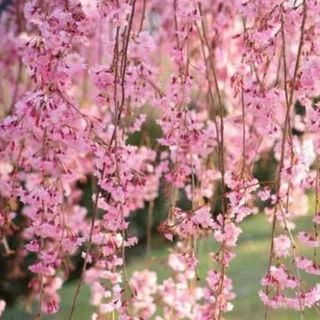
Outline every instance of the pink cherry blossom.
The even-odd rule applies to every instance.
[[[4,300],[0,300],[0,317],[2,315],[4,311],[6,306],[6,302]]]
[[[289,255],[289,251],[291,247],[291,242],[288,236],[284,235],[280,235],[280,236],[274,238],[274,248],[275,254],[279,257],[285,257]]]
[[[320,246],[319,240],[317,240],[315,236],[306,232],[300,232],[297,237],[303,244],[309,247],[316,248]]]
[[[81,273],[77,288],[81,289],[84,281],[91,288],[91,303],[95,309],[91,319],[98,320],[110,316],[125,320],[149,319],[202,320],[221,319],[232,310],[232,302],[236,297],[229,271],[235,257],[243,222],[253,215],[265,215],[270,233],[269,267],[261,282],[263,289],[258,292],[268,315],[269,309],[290,308],[301,313],[306,308],[316,307],[320,300],[318,284],[304,275],[319,276],[318,254],[319,240],[319,190],[320,108],[318,100],[320,80],[320,3],[312,0],[290,1],[271,0],[247,1],[172,0],[128,1],[98,1],[80,0],[64,1],[14,0],[1,11],[0,68],[1,83],[0,146],[0,235],[5,253],[14,255],[14,260],[28,265],[32,278],[29,284],[28,298],[39,303],[39,313],[57,313],[60,307],[59,291],[70,273],[74,256],[81,254]],[[139,215],[146,215],[147,253],[152,255],[152,236],[156,229],[171,243],[164,263],[171,273],[161,281],[153,270],[136,270],[127,275],[127,252],[139,242],[132,220]],[[202,263],[199,258],[198,243],[209,237],[216,244],[205,253],[210,263],[203,282],[197,280]],[[295,220],[301,216],[310,221],[310,228],[301,231]],[[15,252],[10,248],[11,236],[21,237],[21,245]],[[88,185],[90,190],[90,205],[84,205]],[[0,300],[0,314],[4,312],[5,302]],[[75,310],[78,302],[78,290],[74,295]],[[314,194],[314,204],[309,206],[310,194]],[[314,258],[308,258],[311,247]]]
[[[233,223],[229,223],[221,230],[220,228],[214,232],[214,236],[217,241],[225,243],[226,245],[231,247],[236,245],[238,238],[242,231],[239,227],[236,227]]]

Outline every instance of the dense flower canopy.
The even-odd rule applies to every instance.
[[[270,256],[258,295],[266,306],[266,319],[271,308],[292,308],[302,315],[305,308],[317,308],[320,301],[320,283],[308,282],[308,275],[320,275],[318,259],[320,213],[318,199],[319,183],[320,117],[319,95],[320,73],[320,1],[314,0],[13,0],[0,13],[0,72],[1,76],[0,113],[0,235],[5,252],[24,258],[32,252],[33,259],[28,268],[34,274],[29,286],[36,301],[40,301],[38,317],[59,310],[59,290],[68,277],[71,257],[80,252],[82,257],[82,270],[69,318],[71,320],[82,285],[87,282],[92,292],[91,303],[97,308],[91,320],[102,320],[108,314],[123,320],[154,319],[161,320],[182,319],[203,320],[222,319],[236,298],[228,268],[235,256],[234,248],[241,233],[241,221],[263,210],[270,222]],[[137,244],[137,238],[130,233],[130,214],[146,206],[151,217],[154,202],[164,189],[168,214],[158,229],[163,237],[175,244],[166,261],[173,275],[160,282],[152,270],[137,270],[129,277],[126,271],[125,251]],[[204,284],[197,282],[197,242],[204,237],[211,237],[218,243],[218,251],[206,253],[211,264]],[[295,218],[308,213],[308,193],[315,193],[314,216],[310,218],[310,229],[295,234]],[[92,207],[90,211],[82,204],[79,183],[89,180],[93,183]],[[273,162],[271,179],[257,178],[255,168],[267,155]],[[23,246],[13,253],[8,243],[19,227],[23,230]],[[147,124],[153,121],[162,133],[156,138],[152,137]],[[139,145],[131,143],[130,137],[138,132],[141,136]],[[179,205],[182,196],[186,197],[188,208]],[[24,218],[22,226],[15,222],[20,215]],[[6,303],[0,300],[0,314]]]

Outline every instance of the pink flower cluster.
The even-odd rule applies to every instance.
[[[71,0],[67,1],[13,0],[7,9],[0,13],[0,73],[1,79],[0,118],[0,237],[6,253],[17,255],[19,261],[33,259],[28,268],[33,277],[29,285],[32,298],[39,302],[39,316],[59,311],[59,291],[73,269],[72,258],[79,253],[82,258],[82,269],[69,318],[71,320],[82,285],[85,281],[92,291],[91,302],[96,309],[91,319],[99,320],[109,315],[126,320],[148,319],[167,320],[172,319],[219,320],[232,309],[232,302],[236,297],[232,279],[227,275],[242,231],[241,222],[263,210],[270,224],[271,234],[268,271],[261,281],[265,291],[258,292],[266,308],[291,308],[299,311],[316,306],[320,300],[320,285],[309,281],[300,271],[313,275],[320,275],[317,253],[319,245],[319,191],[320,109],[318,100],[320,80],[320,3],[315,0],[265,0],[253,1],[231,0],[130,0]],[[154,204],[160,194],[166,196],[162,207],[167,208],[167,215],[158,228],[161,234],[174,243],[166,261],[172,274],[160,281],[153,270],[136,270],[131,276],[127,274],[126,251],[139,242],[130,227],[131,218],[139,209],[148,208],[148,238],[151,232]],[[199,263],[197,245],[204,238],[210,238],[218,247],[207,254],[210,265],[202,282],[198,280]],[[316,196],[310,230],[298,230],[294,218],[309,214],[308,196],[311,192]],[[92,186],[91,206],[85,208],[81,186],[85,183]],[[20,247],[14,253],[9,247],[11,236],[17,232],[22,238]],[[269,178],[262,178],[257,169],[262,165],[270,171]],[[0,315],[4,310],[5,302],[0,300]]]

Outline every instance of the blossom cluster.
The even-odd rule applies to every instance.
[[[72,257],[81,253],[82,269],[68,320],[72,319],[79,292],[84,282],[91,288],[91,302],[95,309],[92,319],[99,320],[109,315],[124,320],[150,319],[165,320],[175,319],[218,320],[233,308],[232,303],[236,296],[228,269],[234,258],[243,220],[262,211],[270,223],[271,232],[269,259],[259,295],[267,309],[290,308],[302,313],[305,308],[316,307],[320,300],[320,285],[311,281],[303,274],[320,275],[320,266],[316,256],[319,243],[318,226],[320,222],[319,189],[320,107],[319,103],[320,47],[317,40],[320,35],[320,3],[316,0],[216,0],[117,0],[22,0],[14,0],[0,14],[0,73],[1,77],[0,144],[0,235],[5,254],[33,258],[28,268],[32,275],[29,285],[32,298],[39,302],[38,317],[59,311],[59,291],[73,269]],[[128,275],[125,252],[139,241],[130,228],[130,219],[139,209],[148,208],[148,219],[151,224],[154,205],[160,194],[165,194],[167,214],[158,229],[160,234],[173,244],[166,260],[172,274],[167,279],[158,279],[154,270],[138,270]],[[201,282],[198,278],[197,244],[204,238],[212,239],[217,246],[207,254],[210,268]],[[314,217],[310,218],[310,229],[296,232],[295,218],[308,214],[308,193],[315,194]],[[83,183],[92,185],[91,207],[82,205]],[[256,167],[265,162],[272,172],[269,180],[258,177]],[[22,245],[15,252],[10,249],[10,238],[21,231]],[[162,133],[155,138],[147,124],[152,122]],[[139,143],[131,142],[135,133],[141,136]],[[0,315],[7,303],[0,300]]]

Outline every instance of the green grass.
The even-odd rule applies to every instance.
[[[259,215],[247,219],[242,225],[243,232],[240,237],[239,244],[236,249],[237,256],[232,263],[228,272],[234,282],[234,286],[237,297],[234,302],[234,310],[226,315],[226,319],[231,320],[259,320],[264,319],[264,308],[257,294],[260,287],[260,280],[267,268],[270,242],[269,242],[271,227],[264,215]],[[166,265],[165,257],[170,249],[163,246],[161,242],[154,244],[151,259],[141,256],[132,259],[128,267],[129,275],[134,270],[141,270],[148,267],[156,272],[160,281],[170,274],[170,270]],[[199,242],[199,246],[198,250],[200,262],[198,271],[200,278],[200,282],[204,281],[206,272],[210,266],[210,260],[207,253],[217,248],[213,240],[204,240]],[[71,305],[75,287],[75,283],[69,285],[62,290],[62,301],[61,310],[58,314],[43,318],[50,320],[67,320]],[[89,320],[93,309],[89,305],[89,289],[84,286],[79,296],[77,307],[75,313],[74,320]],[[270,310],[268,320],[296,320],[300,319],[299,313],[285,310],[278,310],[276,311]],[[22,311],[21,304],[5,312],[4,320],[30,320],[35,319]],[[297,220],[297,230],[312,228],[310,217],[304,217]],[[313,311],[307,310],[305,314],[305,320],[314,320],[319,319],[319,315]]]

